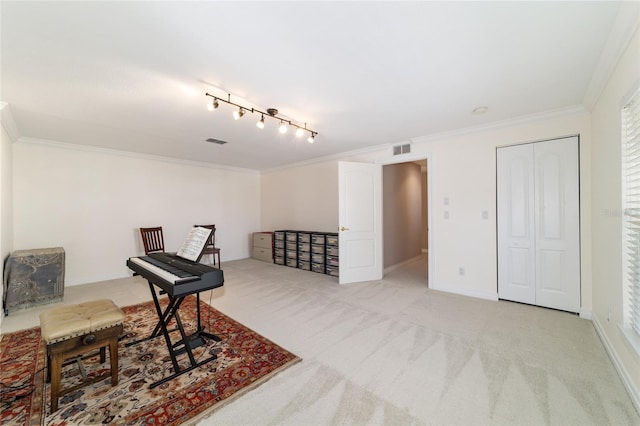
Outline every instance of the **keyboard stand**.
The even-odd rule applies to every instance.
[[[197,298],[197,328],[196,335],[211,339],[218,342],[221,341],[220,337],[208,332],[206,332],[204,326],[201,325],[200,302],[200,295],[198,292],[196,296]]]
[[[173,297],[168,294],[169,302],[164,311],[162,310],[152,282],[147,279],[153,299],[155,307],[159,320],[154,330],[150,336],[133,342],[128,343],[124,346],[131,346],[141,342],[150,340],[163,335],[165,340],[172,363],[174,373],[156,382],[150,384],[149,388],[152,389],[168,381],[216,359],[216,354],[199,362],[197,362],[193,354],[192,349],[206,344],[206,339],[211,339],[217,341],[221,340],[219,337],[204,331],[204,327],[201,325],[200,310],[200,300],[199,293],[196,293],[197,299],[197,329],[195,333],[187,335],[182,324],[178,311],[186,296]],[[190,365],[181,369],[177,360],[177,356],[185,353],[188,355]],[[170,332],[180,331],[181,339],[176,343],[171,343]],[[174,317],[178,328],[169,330],[168,325]]]

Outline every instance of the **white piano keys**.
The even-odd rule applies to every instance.
[[[194,275],[185,277],[179,277],[167,271],[141,259],[136,257],[128,259],[132,262],[148,270],[159,277],[173,284],[178,284],[183,281],[191,281],[200,277]]]

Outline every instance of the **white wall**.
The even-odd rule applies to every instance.
[[[3,103],[0,107],[0,111],[2,119],[0,125],[0,260],[2,263],[2,276],[4,276],[4,262],[13,249],[13,179],[12,175],[13,167],[13,141],[5,127],[7,119],[12,120],[8,115],[7,105]],[[0,300],[3,300],[3,286],[0,286]],[[0,313],[0,325],[4,315]]]
[[[593,144],[592,149],[593,203],[592,207],[593,223],[593,318],[618,367],[626,370],[629,380],[627,384],[635,398],[636,406],[640,408],[640,356],[627,344],[619,328],[623,321],[622,241],[621,156],[621,114],[622,100],[633,88],[637,88],[640,83],[640,35],[637,30],[635,34],[593,110],[592,117]]]
[[[496,147],[547,139],[580,133],[581,159],[581,210],[582,312],[589,317],[591,308],[590,251],[590,134],[589,115],[583,112],[460,135],[440,138],[416,138],[415,152],[423,151],[431,154],[432,202],[432,236],[433,246],[429,248],[435,257],[434,270],[430,271],[431,288],[490,298],[497,298],[496,207],[496,172],[495,153]],[[488,219],[481,219],[484,211],[488,212]],[[458,275],[461,267],[466,271],[464,276]],[[449,219],[445,219],[445,211],[449,213]],[[445,197],[449,204],[445,206]]]
[[[496,178],[495,149],[499,146],[550,139],[568,135],[580,134],[581,156],[580,160],[582,297],[582,314],[589,317],[592,305],[591,290],[591,239],[590,116],[580,108],[539,117],[533,117],[484,129],[447,135],[413,138],[412,155],[430,155],[429,168],[431,172],[431,204],[429,213],[433,215],[430,232],[433,244],[428,249],[434,260],[433,269],[429,271],[430,288],[490,299],[497,299],[496,244]],[[338,214],[337,159],[331,159],[319,164],[293,167],[264,175],[262,183],[262,227],[318,227],[322,225],[337,227]],[[344,156],[339,160],[368,162],[383,161],[393,157],[389,147],[367,152],[360,152]],[[333,182],[320,190],[287,190],[292,186],[298,189],[302,183]],[[307,213],[303,219],[289,209],[303,207]],[[482,211],[488,211],[488,219],[482,220]],[[465,268],[465,276],[459,275],[459,267]],[[449,206],[444,206],[444,198],[449,198]],[[449,212],[449,219],[444,219],[445,210]]]
[[[84,148],[21,139],[14,147],[14,250],[62,246],[66,253],[66,270],[65,285],[70,286],[131,275],[125,264],[127,257],[143,254],[138,227],[163,226],[166,250],[177,251],[193,224],[217,224],[216,241],[221,250],[222,261],[249,257],[250,234],[260,229],[260,176],[254,172],[208,167],[200,165]]]
[[[337,232],[338,226],[338,164],[337,160],[323,162],[264,173],[261,178],[261,218],[262,230],[269,231],[284,229],[304,230],[326,232]]]

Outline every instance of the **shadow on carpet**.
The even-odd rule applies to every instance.
[[[2,389],[0,425],[71,425],[107,424],[136,425],[149,424],[176,425],[208,415],[213,411],[267,380],[275,374],[300,361],[298,357],[206,304],[201,302],[201,320],[205,329],[221,338],[220,342],[211,341],[193,350],[196,360],[204,359],[216,354],[216,359],[152,389],[148,385],[172,374],[173,368],[163,336],[127,347],[125,343],[149,336],[158,322],[153,301],[122,308],[125,314],[125,334],[119,344],[119,385],[110,387],[110,378],[62,396],[56,413],[50,413],[49,384],[45,383],[45,366],[46,348],[40,336],[40,328],[34,328],[4,335],[0,344],[0,374]],[[190,295],[180,307],[180,316],[187,331],[196,329],[196,298]],[[109,360],[100,365],[98,355],[83,361],[89,378],[109,371]],[[76,362],[63,367],[63,387],[69,387],[82,378]],[[181,367],[189,361],[185,354],[178,357]],[[166,305],[167,299],[162,297],[161,304]]]

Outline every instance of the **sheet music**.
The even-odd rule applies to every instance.
[[[213,230],[211,229],[200,227],[193,227],[187,237],[179,251],[177,252],[177,256],[194,262],[198,261],[202,253]]]

